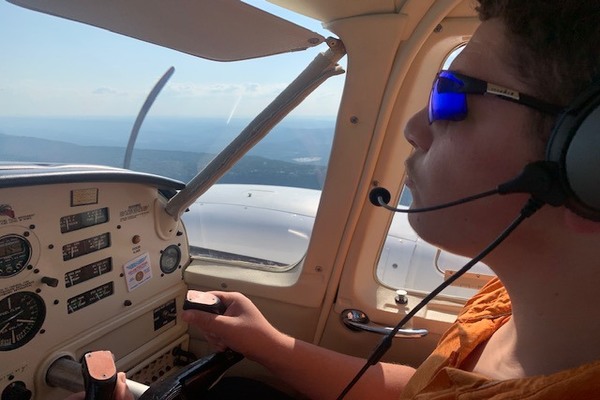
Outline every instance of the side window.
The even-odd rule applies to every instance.
[[[406,213],[396,213],[393,219],[377,265],[376,276],[381,283],[395,289],[403,289],[408,291],[429,292],[438,286],[441,282],[466,264],[470,259],[444,251],[422,240],[411,227]],[[454,286],[445,289],[443,294],[467,298],[471,296],[486,282],[495,274],[484,263],[478,263],[466,274],[457,281]],[[404,186],[398,208],[408,208],[412,199],[409,189]]]
[[[407,214],[397,213],[394,217],[390,226],[386,240],[382,249],[376,271],[376,276],[381,283],[392,288],[410,291],[429,292],[439,285],[446,278],[466,264],[470,259],[441,250],[419,238],[408,222]],[[495,274],[484,263],[478,263],[452,286],[444,290],[443,294],[468,298]],[[412,201],[412,196],[408,188],[403,187],[398,206],[400,208],[408,208]],[[464,46],[461,46],[450,53],[444,63],[442,69],[448,68],[453,59],[458,55]]]

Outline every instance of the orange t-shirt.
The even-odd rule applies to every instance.
[[[586,365],[549,375],[528,377],[519,379],[501,380],[493,380],[478,374],[461,370],[460,365],[478,345],[488,340],[496,330],[509,320],[512,312],[510,300],[504,287],[497,278],[493,278],[479,293],[469,300],[453,325],[442,337],[437,347],[429,357],[417,370],[399,399],[437,400],[516,399],[544,400],[549,399],[563,400],[568,399],[600,399],[600,360]]]

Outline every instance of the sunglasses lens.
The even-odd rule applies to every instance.
[[[458,92],[462,86],[462,82],[448,73],[442,72],[435,81],[430,94],[429,105],[429,122],[431,123],[437,120],[444,120],[459,121],[465,119],[467,115],[467,109],[466,94]]]

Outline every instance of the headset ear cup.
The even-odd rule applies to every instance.
[[[600,222],[600,81],[598,81],[578,97],[574,101],[558,119],[548,142],[546,156],[547,160],[558,164],[560,182],[567,195],[566,206],[580,216]]]

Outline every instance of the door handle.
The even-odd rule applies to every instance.
[[[352,309],[347,309],[342,312],[341,317],[344,324],[350,329],[356,331],[366,331],[386,335],[395,328],[391,327],[388,327],[372,324],[366,314],[360,310]],[[399,329],[394,338],[419,338],[428,334],[427,329]]]

